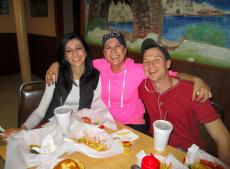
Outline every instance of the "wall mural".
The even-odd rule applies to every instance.
[[[122,32],[126,37],[129,50],[135,52],[139,52],[142,41],[146,38],[151,37],[168,48],[172,57],[178,59],[225,68],[230,68],[230,0],[137,0],[85,0],[85,36],[88,43],[93,44],[101,45],[101,36],[110,30],[116,30]]]

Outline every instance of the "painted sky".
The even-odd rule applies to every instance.
[[[230,0],[195,0],[195,2],[200,3],[206,2],[216,7],[221,9],[230,10]]]

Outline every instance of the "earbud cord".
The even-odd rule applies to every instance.
[[[168,111],[165,112],[164,118],[162,118],[162,112],[161,108],[162,102],[160,105],[160,98],[163,93],[164,95],[164,93],[169,91],[173,86],[172,78],[170,78],[170,86],[167,90],[162,93],[159,93],[159,94],[157,102],[160,115],[160,119],[162,120],[166,120],[166,119],[168,115]],[[146,81],[146,77],[145,80],[145,89],[150,93],[158,93],[156,89],[152,83],[152,85],[155,90],[156,91],[152,91],[147,88]]]

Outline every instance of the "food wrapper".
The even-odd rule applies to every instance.
[[[74,128],[78,125],[79,121],[81,123],[84,123],[82,119],[86,117],[90,119],[90,124],[87,125],[92,125],[101,128],[106,127],[111,129],[113,130],[117,130],[117,126],[111,114],[103,102],[100,98],[98,98],[94,100],[94,104],[92,104],[90,109],[88,108],[84,108],[80,110],[73,108],[73,112],[71,116],[71,121],[70,130]],[[41,127],[53,127],[57,126],[57,123],[55,118],[54,116],[50,118],[48,123],[45,124]]]
[[[187,169],[189,168],[178,160],[177,161],[176,157],[171,154],[169,154],[169,155],[164,158],[166,159],[164,159],[160,162],[164,163],[169,166],[171,165],[171,168],[174,169]]]
[[[73,110],[73,115],[78,121],[83,122],[82,119],[82,118],[87,117],[89,118],[91,122],[89,123],[92,125],[94,125],[98,127],[103,126],[105,126],[113,130],[116,130],[117,128],[116,124],[112,116],[109,111],[97,109],[89,109],[85,108],[80,110]],[[72,121],[73,124],[74,126],[74,121]]]
[[[193,144],[189,149],[188,147],[188,151],[185,157],[185,164],[189,166],[190,168],[195,169],[200,167],[201,168],[205,168],[205,166],[209,166],[209,168],[214,169],[229,169],[229,166],[228,166],[222,162],[222,161],[206,152],[198,147],[197,145]]]
[[[102,158],[111,156],[125,152],[124,151],[124,149],[120,142],[120,141],[112,139],[112,137],[105,131],[92,125],[88,125],[83,123],[78,123],[73,130],[70,131],[66,137],[67,137],[70,142],[74,143],[78,150],[79,151],[91,157],[96,158]]]
[[[54,160],[58,158],[60,156],[67,152],[72,152],[75,146],[63,141],[63,137],[61,128],[59,127],[44,127],[46,128],[34,129],[35,130],[22,131],[10,137],[7,145],[6,162],[5,168],[9,168],[13,169],[20,168],[28,168],[33,167],[46,161]],[[30,147],[31,145],[35,145],[39,147],[40,147],[39,154],[35,154],[30,152]]]
[[[139,136],[134,133],[130,130],[125,128],[124,128],[110,135],[114,138],[112,139],[119,139],[121,141],[129,141],[131,142],[139,138]]]
[[[160,169],[162,168],[167,169],[188,169],[188,167],[175,158],[176,157],[171,154],[169,154],[165,157],[161,155],[152,154],[161,162],[161,167]],[[138,166],[141,166],[142,159],[147,155],[144,151],[145,150],[143,150],[139,151],[136,155],[137,163]]]

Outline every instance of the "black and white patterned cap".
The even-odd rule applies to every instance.
[[[124,37],[123,34],[120,33],[115,31],[112,31],[108,33],[104,35],[103,34],[102,41],[103,48],[104,46],[106,41],[111,38],[116,38],[119,42],[120,44],[124,45],[125,48],[126,46],[126,42]]]

